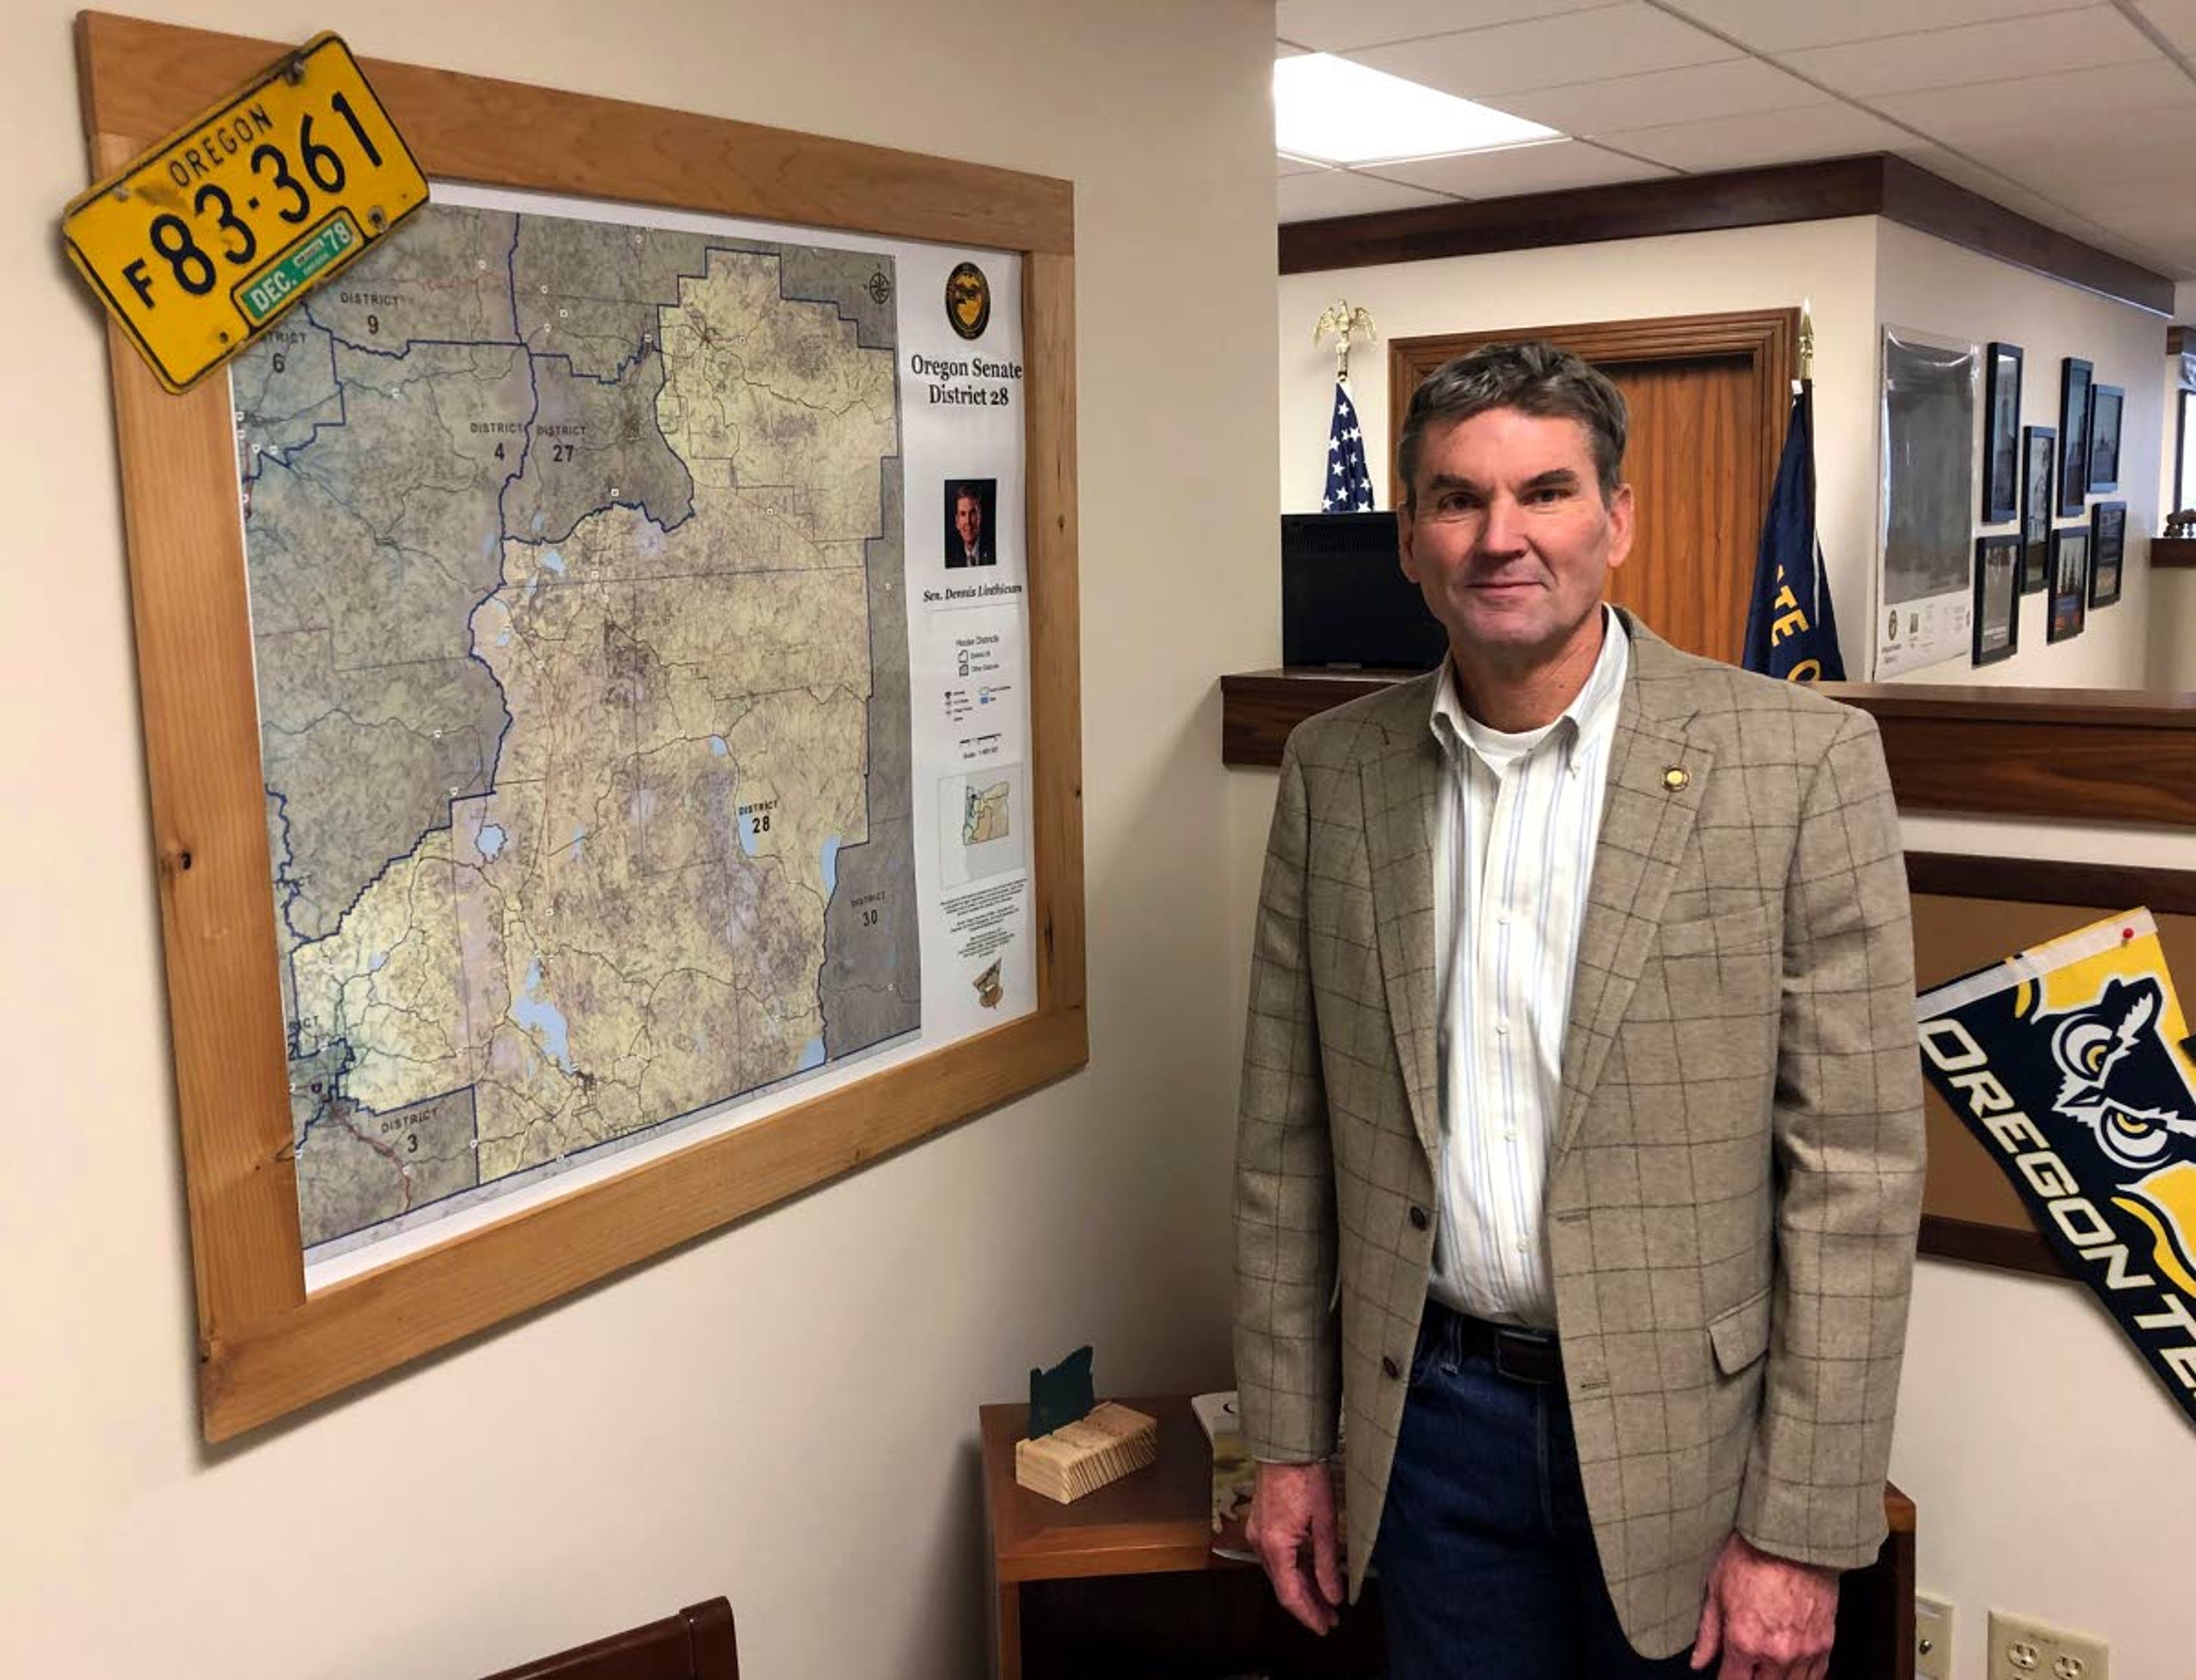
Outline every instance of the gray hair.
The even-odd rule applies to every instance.
[[[1438,367],[1415,389],[1397,442],[1397,463],[1407,510],[1413,501],[1419,453],[1425,430],[1438,423],[1460,422],[1492,409],[1510,408],[1535,417],[1575,419],[1585,426],[1604,501],[1611,501],[1618,490],[1628,429],[1627,408],[1623,395],[1608,377],[1577,355],[1544,341],[1487,344]]]

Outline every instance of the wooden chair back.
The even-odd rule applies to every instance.
[[[684,1609],[677,1614],[500,1672],[487,1680],[739,1680],[734,1621],[729,1602],[722,1596]]]

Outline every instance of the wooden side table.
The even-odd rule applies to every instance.
[[[1000,1680],[1086,1680],[1084,1677],[1264,1674],[1373,1680],[1384,1664],[1374,1582],[1326,1640],[1309,1635],[1280,1609],[1257,1566],[1215,1556],[1210,1550],[1211,1459],[1207,1441],[1183,1394],[1156,1398],[1123,1397],[1122,1402],[1159,1420],[1159,1461],[1067,1505],[1023,1490],[1014,1480],[1014,1446],[1026,1429],[1026,1404],[985,1406],[980,1411],[984,1478],[997,1607],[995,1627]]]
[[[1014,1445],[1027,1426],[1024,1403],[980,1408],[983,1469],[994,1591],[999,1680],[1099,1680],[1099,1677],[1272,1675],[1278,1680],[1372,1680],[1385,1665],[1376,1576],[1327,1638],[1315,1638],[1280,1610],[1257,1567],[1215,1556],[1210,1550],[1211,1460],[1208,1445],[1184,1395],[1122,1400],[1159,1420],[1158,1463],[1065,1506],[1020,1488],[1014,1478]],[[1897,1487],[1886,1484],[1886,1510],[1891,1531],[1875,1564],[1844,1578],[1830,1680],[1913,1680],[1916,1507]]]

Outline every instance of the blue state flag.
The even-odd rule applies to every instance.
[[[1804,384],[1793,401],[1785,443],[1760,540],[1741,664],[1746,668],[1789,681],[1845,680],[1832,603],[1815,525],[1812,440],[1812,388]]]
[[[1338,377],[1331,427],[1323,512],[1360,512],[1373,511],[1373,494],[1359,422],[1344,381]]]

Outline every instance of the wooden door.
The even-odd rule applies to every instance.
[[[1632,557],[1610,579],[1608,598],[1634,611],[1663,638],[1687,650],[1734,662],[1740,657],[1757,547],[1789,415],[1790,381],[1796,369],[1800,313],[1791,309],[1546,326],[1396,339],[1390,345],[1390,438],[1398,436],[1411,395],[1427,373],[1452,357],[1490,343],[1542,338],[1586,358],[1610,376],[1627,400],[1631,426],[1623,475],[1634,487],[1637,528]],[[1391,504],[1401,500],[1390,464]]]

